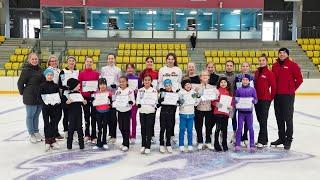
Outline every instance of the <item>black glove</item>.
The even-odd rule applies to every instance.
[[[164,92],[166,90],[164,88],[160,88],[160,92]]]
[[[138,104],[137,107],[140,108],[141,108],[141,104]]]
[[[116,84],[112,84],[111,87],[111,88],[115,89],[116,88]]]
[[[181,90],[179,89],[177,89],[176,92],[177,93]]]
[[[164,101],[164,97],[160,98],[159,99],[159,103],[163,102]]]
[[[161,104],[157,104],[156,108],[157,106],[157,108],[161,107]]]
[[[177,103],[179,105],[181,105],[182,104],[180,100],[178,100]]]
[[[128,102],[130,106],[131,105],[133,104],[133,101],[130,101]]]

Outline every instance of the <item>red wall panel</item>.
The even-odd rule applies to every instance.
[[[86,6],[103,7],[127,7],[132,8],[136,7],[149,8],[147,7],[154,8],[160,7],[165,8],[218,8],[220,3],[219,2],[223,2],[223,8],[264,8],[264,0],[86,0]],[[83,0],[40,0],[41,6],[83,6]]]

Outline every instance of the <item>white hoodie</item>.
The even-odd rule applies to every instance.
[[[175,91],[179,89],[181,89],[182,71],[179,67],[175,66],[170,68],[166,66],[160,68],[159,73],[159,79],[158,77],[159,84],[159,88],[164,88],[163,82],[167,79],[170,79],[172,82],[172,87],[173,91]]]
[[[189,114],[194,114],[195,105],[196,107],[200,102],[200,98],[198,98],[196,97],[196,93],[193,89],[189,91],[184,90],[186,89],[181,89],[183,90],[179,91],[179,96],[180,102],[183,102],[179,110],[181,111],[178,113],[182,114],[186,114],[191,115]],[[191,101],[193,102],[190,102]]]
[[[143,87],[139,89],[137,95],[136,104],[141,104],[141,100],[143,97],[145,92],[146,93],[157,93],[157,90],[152,87],[151,87],[147,89],[144,87]],[[156,110],[155,109],[157,104],[157,100],[154,105],[141,105],[141,108],[139,108],[139,113],[149,114],[154,113],[155,113]]]
[[[115,102],[114,100],[113,105],[116,109],[117,110],[121,112],[125,112],[130,111],[132,107],[135,103],[134,91],[131,89],[127,87],[128,88],[122,89],[120,87],[116,90],[115,95]],[[119,96],[127,96],[128,102],[127,101],[127,106],[123,107],[117,107],[117,97]],[[129,101],[132,101],[133,103],[131,106],[129,103]]]

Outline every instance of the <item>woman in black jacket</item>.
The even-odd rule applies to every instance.
[[[38,126],[39,122],[39,115],[42,108],[41,101],[39,97],[39,88],[41,83],[45,81],[45,78],[39,65],[38,55],[34,53],[30,53],[28,57],[28,62],[23,68],[17,84],[19,92],[23,97],[23,102],[26,106],[26,113],[27,111],[26,121],[28,132],[30,136],[30,141],[33,143],[39,142],[43,140],[43,137],[40,135]]]

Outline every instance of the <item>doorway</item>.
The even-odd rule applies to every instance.
[[[40,38],[40,19],[23,18],[23,38]]]
[[[279,41],[280,33],[280,25],[279,21],[272,22],[266,21],[264,22],[263,23],[263,33],[262,33],[263,35],[262,40],[265,41]]]

